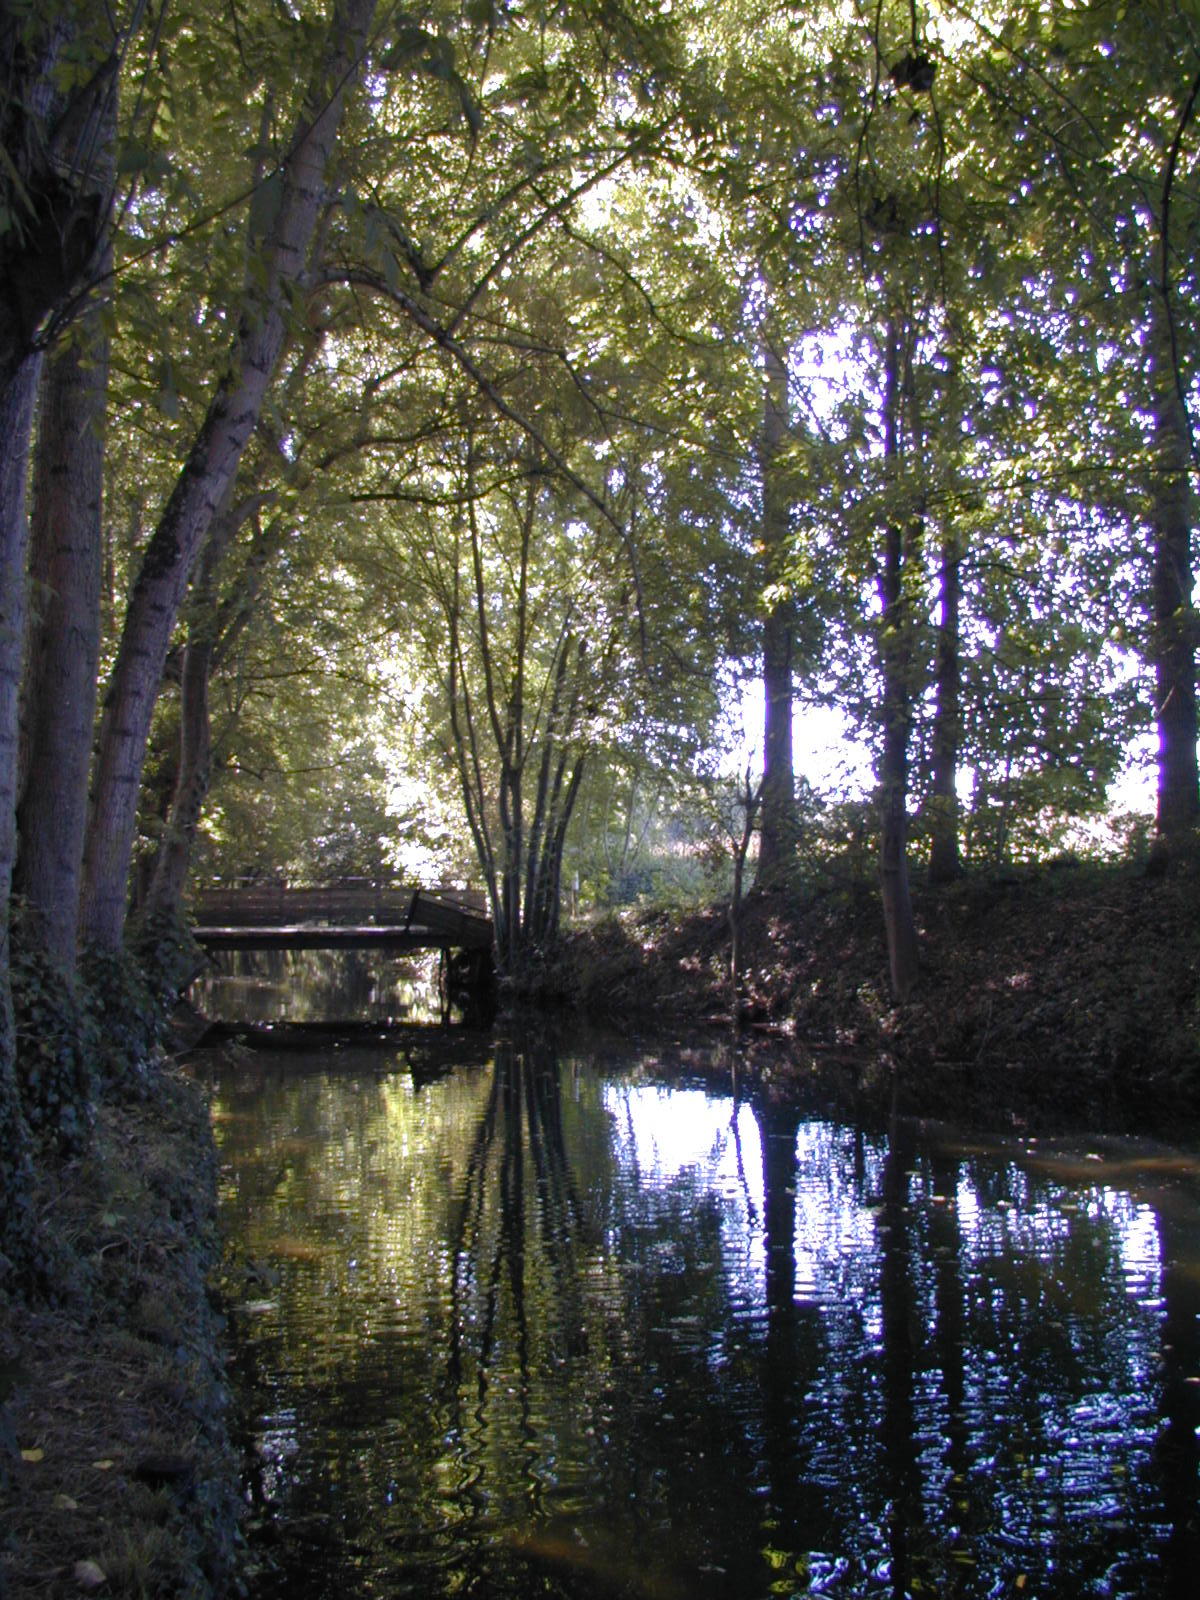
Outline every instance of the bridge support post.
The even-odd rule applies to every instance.
[[[441,1007],[444,1019],[456,1005],[462,1012],[467,1023],[473,1025],[486,1025],[494,1016],[496,1005],[495,967],[491,947],[463,949],[443,948],[439,965],[439,986]]]

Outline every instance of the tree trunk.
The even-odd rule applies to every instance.
[[[154,864],[153,874],[143,911],[148,918],[176,919],[180,912],[196,833],[209,788],[211,773],[211,729],[209,711],[209,680],[213,651],[213,641],[201,629],[189,641],[184,652],[181,683],[180,744],[179,766],[166,828]]]
[[[15,1036],[10,987],[10,897],[16,841],[15,810],[19,744],[20,686],[25,634],[27,523],[25,499],[27,461],[41,357],[31,357],[0,393],[0,1254],[21,1272],[30,1264],[32,1247],[30,1142],[17,1088]],[[0,1282],[4,1276],[4,1263],[0,1260]]]
[[[116,949],[121,942],[141,776],[149,731],[171,637],[197,551],[232,482],[245,445],[257,421],[289,331],[291,290],[302,282],[325,195],[325,173],[336,142],[346,88],[355,79],[376,0],[341,0],[333,17],[321,66],[309,89],[297,133],[283,167],[279,207],[265,245],[260,281],[247,293],[228,370],[220,380],[202,426],[149,545],[131,597],[102,717],[86,859],[83,913],[83,935],[103,948]]]
[[[745,868],[757,820],[762,792],[762,779],[756,786],[752,781],[751,770],[748,765],[738,793],[738,803],[742,811],[742,826],[740,834],[734,841],[733,856],[733,878],[728,915],[730,930],[729,986],[731,1015],[736,1020],[739,1016],[742,965],[741,942]]]
[[[180,682],[180,717],[178,765],[162,836],[151,870],[149,888],[138,911],[142,916],[175,920],[180,913],[195,837],[211,783],[212,751],[209,685],[220,645],[237,634],[247,617],[243,605],[252,605],[261,571],[278,542],[275,522],[265,531],[258,524],[248,564],[249,587],[237,606],[218,606],[217,578],[230,546],[242,525],[259,510],[263,496],[250,496],[237,507],[226,507],[215,520],[204,547],[189,606]]]
[[[918,951],[907,867],[907,760],[908,724],[907,695],[900,692],[896,682],[902,670],[893,666],[887,675],[893,680],[883,699],[885,724],[880,768],[881,790],[881,891],[888,944],[891,985],[894,997],[900,1001],[910,995],[918,976]]]
[[[936,645],[936,697],[932,731],[932,769],[929,807],[930,829],[930,883],[945,884],[958,878],[962,871],[959,836],[959,802],[956,784],[961,734],[961,669],[960,650],[961,552],[955,533],[947,531],[943,537],[940,572],[940,608]]]
[[[104,430],[108,372],[108,345],[99,311],[93,307],[83,325],[83,338],[62,346],[49,363],[43,380],[34,467],[31,576],[44,608],[32,635],[25,685],[26,767],[17,819],[19,839],[16,885],[27,905],[26,928],[51,963],[70,978],[75,968],[88,781],[94,726],[99,648]]]
[[[762,499],[763,575],[770,594],[763,626],[764,750],[759,856],[755,887],[766,888],[786,883],[794,869],[798,827],[795,799],[792,726],[794,622],[792,599],[778,597],[786,581],[784,569],[788,550],[788,500],[778,459],[786,441],[788,424],[788,376],[785,362],[773,345],[764,342],[765,389],[763,423],[759,451]]]
[[[1190,482],[1192,452],[1166,305],[1160,292],[1152,296],[1152,377],[1155,385],[1153,507],[1153,622],[1152,641],[1158,739],[1157,831],[1168,848],[1193,829],[1200,815],[1200,781],[1197,762],[1196,619],[1192,601],[1193,576],[1191,543],[1192,501]]]
[[[543,747],[531,820],[526,839],[525,881],[522,944],[526,952],[550,945],[558,928],[562,854],[566,831],[582,778],[583,760],[576,761],[569,781],[566,775],[570,760],[568,747],[577,721],[581,690],[589,675],[589,655],[587,641],[565,628],[559,640],[557,659],[552,669],[553,685],[542,735]]]
[[[30,357],[18,377],[0,395],[0,894],[6,906],[12,881],[16,844],[16,811],[20,750],[21,689],[26,639],[28,590],[26,569],[29,541],[26,490],[30,443],[42,357]]]
[[[905,584],[910,528],[889,510],[885,531],[884,561],[878,578],[881,607],[879,646],[883,688],[882,718],[883,722],[880,766],[881,888],[893,997],[905,999],[916,985],[918,971],[918,948],[910,894],[907,861],[907,826],[908,756],[911,716],[912,617]],[[884,441],[885,460],[893,470],[898,466],[901,449],[900,417],[903,350],[895,324],[888,327],[885,362]]]

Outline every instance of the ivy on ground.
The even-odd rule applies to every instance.
[[[95,1084],[92,1065],[97,1051],[93,1023],[71,980],[47,955],[33,933],[27,913],[21,908],[13,918],[10,971],[16,1045],[16,1075],[23,1113],[31,1132],[49,1140],[64,1154],[78,1154],[88,1143],[94,1118]]]

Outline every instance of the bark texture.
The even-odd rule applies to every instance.
[[[48,364],[42,385],[34,473],[30,570],[40,614],[32,631],[25,689],[26,767],[18,813],[19,852],[15,885],[27,904],[26,926],[51,962],[70,977],[75,967],[84,834],[96,698],[102,546],[103,462],[108,350],[100,315],[94,308],[83,321],[80,338],[63,345]]]
[[[0,1258],[0,1282],[5,1275],[5,1260],[19,1271],[28,1267],[32,1245],[30,1144],[17,1086],[15,1037],[10,984],[10,897],[16,842],[15,809],[19,746],[20,688],[26,617],[26,561],[28,537],[26,506],[26,466],[41,360],[31,356],[0,392]]]

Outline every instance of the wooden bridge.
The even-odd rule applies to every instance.
[[[483,896],[447,890],[427,891],[351,880],[327,886],[296,888],[270,884],[203,890],[195,896],[196,940],[207,949],[308,949],[327,948],[415,950],[432,949],[490,952],[493,942],[493,924],[483,910]]]

